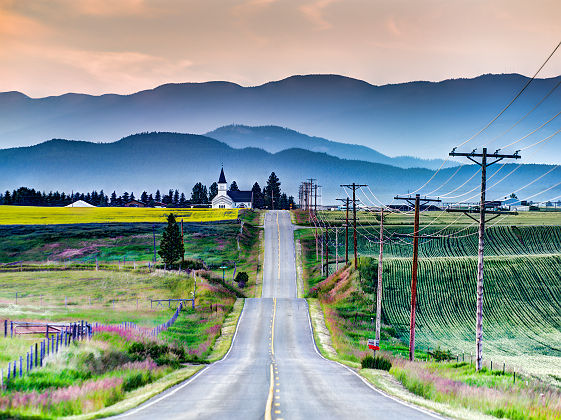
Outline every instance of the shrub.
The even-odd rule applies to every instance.
[[[452,360],[452,355],[450,350],[442,350],[438,348],[433,351],[428,353],[438,362],[443,361],[447,361]]]
[[[375,369],[389,371],[392,366],[391,362],[386,358],[382,356],[378,356],[374,357],[369,355],[362,359],[361,364],[362,368]]]
[[[238,284],[240,288],[242,288],[246,286],[244,285],[248,282],[249,278],[248,274],[245,272],[238,272],[238,274],[236,276],[235,280]]]

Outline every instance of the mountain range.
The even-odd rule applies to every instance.
[[[235,148],[207,136],[161,132],[136,134],[111,143],[96,143],[83,141],[51,140],[37,145],[0,150],[0,190],[13,189],[23,185],[42,190],[79,191],[104,189],[106,193],[127,191],[139,196],[142,190],[149,190],[177,188],[189,193],[195,182],[201,181],[207,186],[216,181],[222,164],[229,184],[235,179],[241,189],[249,189],[256,180],[263,187],[270,172],[275,171],[280,178],[282,190],[297,197],[299,183],[307,178],[315,177],[322,186],[323,203],[334,203],[336,197],[345,195],[338,185],[351,182],[366,183],[383,202],[390,202],[395,194],[407,193],[432,177],[434,171],[423,168],[404,168],[359,160],[342,159],[325,153],[297,148],[290,148],[273,153],[255,147]],[[503,198],[536,178],[537,180],[517,194],[522,199],[559,183],[558,168],[547,165],[498,164],[489,169],[489,199]],[[474,174],[479,170],[474,164],[455,168],[443,168],[421,192],[426,193],[442,185],[433,195],[439,195],[465,183],[453,196],[468,192],[459,199],[477,200],[479,180]],[[561,185],[548,190],[546,198],[561,195]],[[373,198],[359,194],[360,198],[368,205]]]
[[[337,142],[318,137],[306,135],[290,129],[276,126],[267,126],[253,127],[241,125],[230,125],[222,127],[205,134],[207,136],[219,140],[235,148],[256,147],[271,153],[275,153],[292,148],[299,148],[317,152],[324,153],[344,159],[355,160],[361,160],[374,163],[381,163],[402,168],[422,168],[437,169],[441,166],[449,167],[458,165],[452,161],[446,162],[440,159],[421,159],[409,156],[403,156],[389,157],[366,146]]]
[[[52,138],[64,138],[100,142],[111,142],[133,133],[159,131],[203,134],[225,125],[274,126],[288,127],[299,132],[345,143],[366,146],[388,156],[413,156],[424,159],[441,158],[454,146],[474,134],[503,109],[529,79],[516,73],[498,75],[484,75],[471,79],[456,79],[439,82],[415,82],[378,86],[360,80],[334,75],[317,75],[295,76],[258,86],[246,87],[226,82],[168,84],[129,95],[106,94],[99,96],[72,93],[42,98],[31,98],[19,92],[0,93],[0,147],[13,147],[36,144]],[[534,80],[510,108],[487,130],[469,144],[470,149],[492,140],[497,148],[528,133],[558,112],[561,90],[555,91],[532,112],[504,136],[494,140],[535,107],[561,81],[561,77]],[[561,147],[559,142],[548,142],[528,156],[527,162],[561,162]],[[515,146],[532,143],[554,132],[556,128],[556,120]],[[339,148],[338,156],[352,157],[354,152],[347,153]],[[234,142],[234,136],[229,135],[224,141]]]

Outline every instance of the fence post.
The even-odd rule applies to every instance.
[[[13,321],[10,321],[10,337],[13,338]]]
[[[20,379],[23,375],[23,358],[24,357],[20,356]]]
[[[8,320],[4,320],[4,337],[7,337],[7,332],[8,328],[7,326]]]
[[[15,303],[17,306],[18,302],[18,292],[16,292],[15,299]]]
[[[39,356],[38,352],[39,354],[38,347],[38,343],[35,343],[35,367],[37,367],[39,362],[39,357],[37,356]]]
[[[49,326],[47,322],[46,329],[46,336],[48,339],[49,335]]]

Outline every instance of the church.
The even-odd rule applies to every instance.
[[[253,206],[253,191],[228,191],[226,178],[222,167],[218,182],[218,193],[212,200],[212,208],[247,208],[251,209]]]

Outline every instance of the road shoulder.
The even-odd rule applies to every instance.
[[[460,407],[454,407],[447,404],[431,401],[416,395],[410,392],[389,373],[381,370],[365,369],[361,369],[359,364],[341,359],[334,348],[332,344],[330,333],[325,323],[324,315],[321,307],[321,303],[316,299],[307,298],[314,341],[319,352],[325,358],[331,360],[351,369],[360,376],[379,392],[406,405],[417,407],[449,418],[460,419],[477,419],[486,420],[497,419],[494,417]]]

